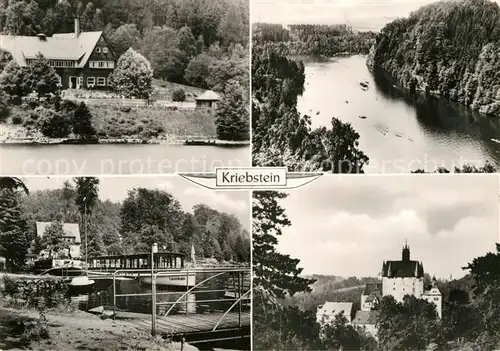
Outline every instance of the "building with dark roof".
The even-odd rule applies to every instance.
[[[22,36],[0,35],[0,49],[10,53],[19,66],[26,67],[35,61],[39,55],[43,56],[56,71],[59,78],[62,89],[72,88],[77,89],[107,89],[109,84],[109,76],[113,71],[116,60],[115,55],[109,46],[102,31],[86,32],[80,32],[79,19],[75,18],[74,33],[58,33],[49,37],[41,33],[35,36]]]
[[[382,281],[373,281],[366,284],[361,296],[361,311],[369,311],[376,307],[380,301],[382,294]]]
[[[433,289],[424,292],[424,270],[423,265],[420,261],[411,260],[409,247],[406,243],[402,250],[402,259],[399,261],[389,261],[383,262],[382,269],[382,296],[390,295],[394,297],[397,302],[402,302],[405,295],[412,295],[420,299],[424,299],[435,304],[438,315],[441,318],[442,297],[440,292],[434,282]]]

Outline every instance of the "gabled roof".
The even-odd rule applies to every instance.
[[[0,35],[0,49],[9,52],[19,66],[27,66],[26,59],[35,59],[40,52],[46,59],[57,60],[71,60],[77,62],[76,68],[83,68],[86,64],[95,46],[102,35],[103,31],[96,31],[94,32],[82,32],[76,37],[74,33],[69,33],[55,34],[51,37],[45,37],[45,41],[38,36],[22,36]]]
[[[79,226],[77,223],[63,223],[63,230],[65,234],[66,237],[74,237],[75,239],[75,243],[81,243],[80,237]],[[52,222],[36,222],[36,225],[37,235],[41,237],[44,235],[46,228],[52,224]]]
[[[351,316],[353,303],[343,302],[330,302],[326,301],[322,306],[318,306],[317,314],[328,315],[335,315],[341,312],[343,312],[344,316],[349,317]]]
[[[383,263],[382,272],[382,277],[395,278],[402,278],[409,277],[422,278],[424,275],[424,271],[423,266],[420,262],[416,261],[406,260],[408,261],[388,261]]]
[[[195,98],[196,100],[211,101],[218,101],[221,99],[219,95],[213,91],[209,90],[207,90],[201,95]]]
[[[379,314],[379,311],[374,310],[372,311],[357,311],[357,312],[354,319],[353,318],[352,324],[367,325],[367,324],[371,325],[375,325],[376,323],[377,318]]]

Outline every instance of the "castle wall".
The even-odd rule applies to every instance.
[[[419,298],[423,295],[424,291],[423,282],[423,278],[415,278],[411,277],[399,278],[391,278],[383,277],[382,282],[382,292],[383,296],[390,295],[394,297],[397,302],[402,302],[405,295],[413,295]]]

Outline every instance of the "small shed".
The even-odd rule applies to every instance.
[[[196,102],[196,107],[199,108],[215,108],[217,107],[217,103],[221,100],[221,97],[216,93],[214,91],[208,90],[199,96],[195,98]]]

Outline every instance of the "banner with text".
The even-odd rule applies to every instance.
[[[215,172],[199,173],[179,173],[179,175],[188,180],[203,187],[215,190],[270,190],[291,189],[303,186],[317,179],[323,175],[322,173],[298,172],[287,172],[287,167],[257,167],[235,168],[230,167],[226,168],[215,168]]]

